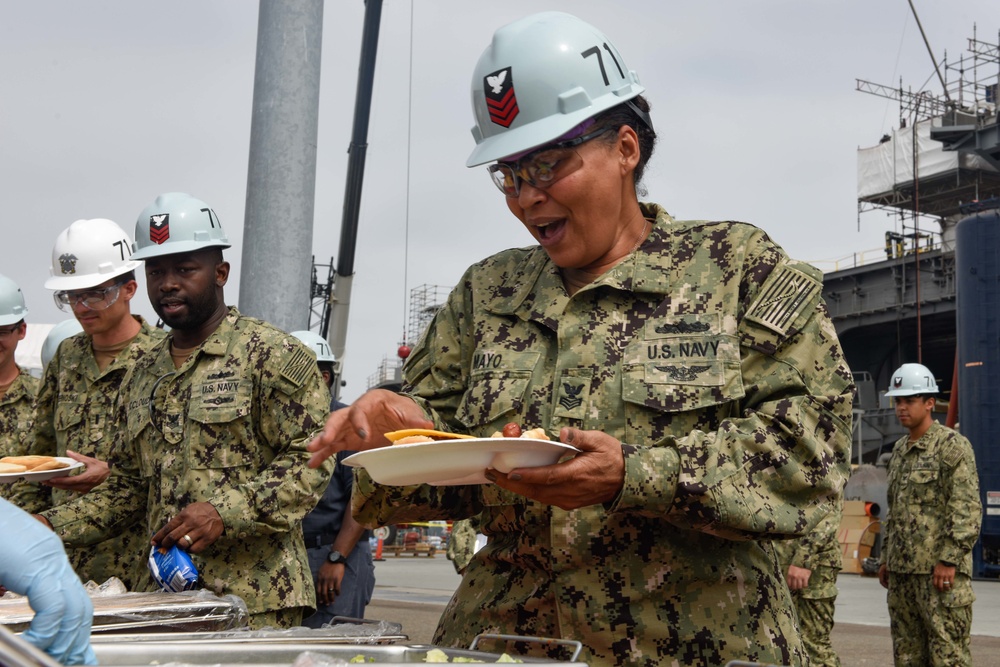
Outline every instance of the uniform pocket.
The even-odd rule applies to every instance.
[[[73,428],[79,427],[83,419],[84,403],[79,401],[68,401],[62,400],[57,403],[54,416],[55,428],[59,431],[67,431]]]
[[[538,352],[515,352],[504,350],[495,352],[476,352],[467,390],[456,411],[456,419],[471,431],[482,431],[499,430],[511,415],[521,413],[535,366],[540,356]]]
[[[256,449],[249,444],[253,441],[252,430],[249,425],[250,403],[238,401],[233,404],[220,407],[202,404],[191,408],[189,413],[191,437],[197,439],[197,445],[187,447],[188,466],[193,469],[221,469],[242,467],[252,464],[248,453]]]
[[[939,471],[936,467],[916,467],[911,469],[906,478],[907,484],[910,489],[910,502],[919,505],[935,505],[940,503],[938,483]]]
[[[623,397],[626,402],[665,412],[683,412],[739,398],[744,395],[738,341],[735,335],[723,331],[718,313],[702,315],[679,315],[647,322],[641,334],[629,343],[623,366]]]
[[[641,334],[631,341],[627,347],[622,370],[622,394],[626,411],[626,441],[653,444],[668,434],[706,427],[704,409],[734,403],[744,396],[738,338],[722,329],[720,315],[713,313],[701,315],[676,315],[647,322]],[[715,417],[722,418],[729,410],[722,407]],[[688,413],[689,419],[680,413]]]

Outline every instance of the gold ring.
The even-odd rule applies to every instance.
[[[183,539],[187,540],[189,546],[191,546],[193,544],[193,540],[191,539],[189,535],[185,534],[183,537]]]

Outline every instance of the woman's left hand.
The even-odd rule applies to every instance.
[[[621,443],[611,436],[599,431],[584,431],[572,428],[563,428],[560,433],[560,441],[582,451],[572,459],[548,466],[515,469],[506,474],[493,469],[487,471],[486,476],[498,486],[542,503],[569,510],[611,501],[619,494],[624,482],[624,459]]]

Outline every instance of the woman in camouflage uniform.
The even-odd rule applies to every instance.
[[[735,659],[784,664],[804,662],[788,591],[768,539],[805,535],[827,512],[848,471],[852,380],[820,296],[819,271],[790,259],[760,229],[737,222],[675,221],[660,205],[639,203],[636,187],[656,141],[642,88],[605,35],[573,16],[547,11],[499,29],[472,76],[477,146],[468,166],[486,164],[509,207],[539,245],[504,251],[470,267],[406,363],[402,394],[374,390],[328,420],[325,434],[311,444],[315,463],[337,450],[387,446],[382,433],[404,427],[431,427],[487,437],[508,422],[539,428],[582,451],[575,458],[542,468],[487,472],[492,485],[380,487],[363,471],[356,477],[354,511],[368,525],[479,515],[490,542],[474,556],[438,627],[435,643],[464,647],[480,632],[577,639],[585,645],[580,660],[592,665],[720,665]]]

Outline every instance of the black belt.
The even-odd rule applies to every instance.
[[[303,536],[307,548],[316,548],[324,546],[331,546],[336,538],[336,535],[308,534]]]

